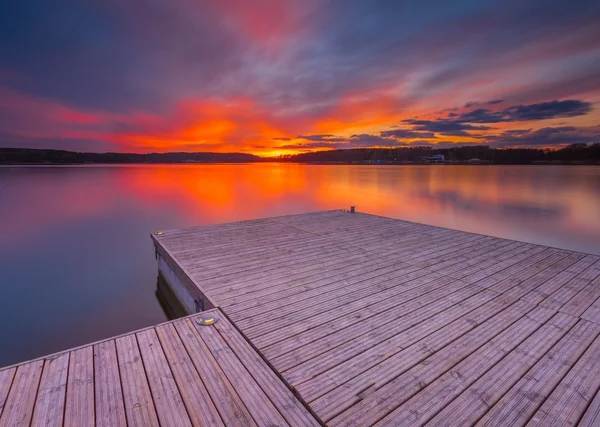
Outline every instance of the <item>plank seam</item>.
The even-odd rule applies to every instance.
[[[584,410],[583,410],[578,419],[576,423],[578,425],[579,425],[587,412],[592,404],[595,398],[600,392],[600,385],[599,385],[596,390],[595,392],[587,403]]]
[[[290,391],[293,395],[304,407],[315,419],[315,420],[323,426],[327,425],[314,411],[310,406],[300,395],[297,391],[281,374],[269,361],[252,342],[237,326],[228,316],[225,312],[219,309],[218,311],[223,315],[232,326],[261,358],[271,370],[279,379]]]
[[[174,383],[175,383],[178,392],[181,398],[182,405],[184,408],[188,417],[191,425],[192,423],[192,417],[183,398],[184,394],[182,391],[180,386],[176,380],[173,370],[170,364],[165,351],[164,346],[155,328],[153,330],[160,347],[161,352],[162,352],[166,362],[168,368]]]
[[[123,408],[124,415],[125,419],[125,424],[128,425],[127,414],[127,410],[125,400],[125,390],[123,386],[123,382],[121,370],[121,363],[119,357],[119,353],[116,344],[116,339],[113,343],[114,353],[115,351],[116,369],[119,378],[119,382],[121,393],[121,397]]]
[[[138,341],[137,332],[132,334],[139,354],[139,359],[141,363],[143,370],[144,378],[148,386],[148,388],[152,402],[155,415],[156,413],[156,418],[160,425],[160,420],[158,416],[159,413],[155,401],[154,394],[150,385],[144,359],[142,356],[142,351]]]
[[[201,374],[196,366],[192,357],[179,332],[178,328],[172,327],[175,333],[181,342],[182,346],[191,362],[191,367],[195,370],[203,385],[206,390],[209,397],[214,406],[213,398],[210,393],[210,388],[204,381]],[[226,425],[226,423],[218,409],[216,408],[216,413],[219,417],[224,425]],[[248,409],[245,404],[240,397],[239,402],[242,404],[252,418],[252,414],[249,413]],[[187,318],[177,319],[177,322],[183,322]],[[235,393],[239,397],[236,390],[232,388]],[[199,339],[202,339],[198,333]]]
[[[69,383],[69,375],[70,369],[69,369],[71,362],[71,352],[68,352],[68,356],[67,369],[66,367],[67,373],[65,379],[65,390],[64,394],[63,411],[63,423],[64,423],[66,419],[67,399],[67,391]],[[95,393],[94,395],[94,400],[95,398]]]
[[[541,360],[557,346],[579,322],[575,322],[571,327],[567,328],[561,336],[556,342],[556,343],[549,348],[544,353],[539,355],[531,365],[529,369],[523,373],[520,377],[515,379],[515,380],[510,387],[507,387],[506,391],[500,396],[499,396],[494,404],[488,407],[486,411],[477,419],[477,423],[473,423],[475,424],[479,423],[497,404],[499,402],[504,398],[521,379],[526,377],[538,364]],[[539,409],[539,407],[535,410]]]
[[[569,374],[591,346],[593,345],[595,340],[599,335],[598,332],[594,338],[590,340],[589,344],[581,352],[579,356],[565,372],[563,376],[556,383],[552,388],[544,397],[541,401],[535,408],[532,412],[532,418],[528,419],[531,421],[537,412],[554,392],[561,383]],[[583,322],[587,321],[583,319],[579,318],[578,322],[572,327],[574,327]],[[591,403],[593,399],[590,400],[587,406],[586,404],[586,409]],[[585,414],[585,411],[582,411],[580,418]],[[526,373],[524,376],[528,375]]]
[[[12,389],[13,384],[14,384],[17,372],[17,368],[15,366],[14,371],[11,380],[10,386],[9,386],[7,391],[6,396],[4,403],[0,409],[0,420],[6,406],[6,402],[7,402],[9,396]]]

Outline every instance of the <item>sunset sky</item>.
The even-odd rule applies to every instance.
[[[600,142],[600,1],[501,0],[493,1],[215,0],[22,0],[2,4],[0,16],[0,146],[95,151],[141,152],[194,151],[246,152],[267,156],[319,149],[479,143],[499,147],[515,146],[548,147],[577,142]]]

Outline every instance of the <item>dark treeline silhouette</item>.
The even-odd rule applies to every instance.
[[[502,149],[479,145],[446,148],[418,147],[346,149],[303,153],[272,158],[261,158],[255,155],[240,153],[214,153],[210,152],[194,153],[179,152],[142,154],[128,153],[87,153],[59,150],[0,148],[0,164],[114,164],[137,163],[190,163],[247,162],[276,161],[287,162],[346,163],[419,164],[431,162],[432,156],[443,154],[445,163],[517,164],[535,164],[552,163],[575,164],[600,164],[600,143],[592,144],[573,144],[557,150],[543,149],[508,148]]]
[[[178,163],[211,162],[255,162],[260,158],[251,154],[235,153],[213,153],[209,152],[195,153],[183,153],[179,152],[142,154],[128,153],[87,153],[57,150],[24,149],[10,148],[0,148],[0,164],[80,164],[93,163],[112,164],[135,163]]]
[[[445,158],[445,162],[452,163],[528,164],[547,163],[600,164],[600,143],[592,144],[574,144],[557,150],[543,149],[509,148],[498,149],[487,146],[466,146],[446,148],[418,147],[383,148],[370,148],[348,149],[305,153],[280,157],[279,161],[304,162],[349,163],[424,163],[431,162],[431,157],[442,154]]]

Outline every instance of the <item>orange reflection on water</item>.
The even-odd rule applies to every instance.
[[[312,211],[347,208],[355,204],[360,211],[502,237],[562,247],[600,252],[596,239],[600,239],[600,210],[598,180],[600,176],[598,168],[461,166],[385,166],[309,165],[266,163],[262,164],[159,166],[137,169],[134,180],[129,174],[122,174],[122,185],[135,196],[143,198],[145,204],[171,205],[172,209],[185,211],[189,223],[212,223]]]
[[[18,202],[10,206],[6,239],[14,234],[15,239],[62,221],[98,219],[123,212],[144,219],[152,215],[151,228],[163,229],[314,211],[347,208],[353,204],[360,211],[473,232],[596,253],[600,253],[600,167],[511,166],[386,166],[364,165],[308,165],[281,163],[255,164],[207,164],[61,168],[29,169],[12,196]]]
[[[253,164],[243,165],[239,164],[185,165],[161,165],[137,168],[133,174],[129,171],[120,174],[120,185],[136,197],[142,198],[144,203],[163,206],[167,204],[176,209],[184,210],[190,221],[211,222],[222,222],[228,219],[235,220],[260,216],[268,216],[271,211],[284,212],[287,206],[295,205],[291,199],[304,200],[309,193],[307,186],[306,170],[292,165],[274,163],[257,165]],[[275,206],[282,200],[288,201],[279,207]]]

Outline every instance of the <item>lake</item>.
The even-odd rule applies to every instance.
[[[406,220],[591,253],[600,254],[600,166],[416,166],[316,165],[262,163],[250,164],[36,167],[0,167],[0,291],[0,366],[6,365],[162,322],[167,319],[155,295],[157,270],[150,233],[161,230],[295,213],[344,208],[356,205],[357,210]]]

